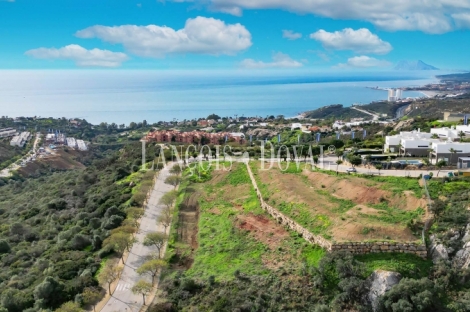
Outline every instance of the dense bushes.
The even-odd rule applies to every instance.
[[[100,267],[100,257],[108,256],[112,248],[107,247],[101,251],[103,241],[110,235],[109,231],[120,226],[127,216],[126,210],[130,205],[132,194],[140,192],[142,174],[138,173],[129,180],[130,167],[135,159],[130,158],[140,151],[140,142],[119,151],[107,151],[94,154],[89,166],[84,170],[79,170],[49,173],[36,178],[23,178],[9,179],[0,189],[0,205],[3,222],[0,226],[0,304],[9,311],[23,311],[33,307],[36,311],[40,309],[55,309],[67,301],[73,301],[76,295],[81,293],[84,288],[97,285],[94,275]]]

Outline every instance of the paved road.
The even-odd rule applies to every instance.
[[[434,177],[442,177],[447,176],[447,173],[457,171],[455,170],[414,170],[392,169],[381,169],[380,172],[380,176],[387,176],[406,177],[408,176],[413,177],[417,177],[421,174],[423,175],[428,174],[432,172]],[[323,169],[336,171],[337,166],[336,162],[338,158],[335,156],[325,156],[323,160],[323,168],[320,163],[318,166]],[[358,174],[370,174],[379,175],[379,172],[373,165],[368,168],[356,168]],[[338,172],[346,172],[347,169],[352,167],[345,165],[338,165]]]
[[[163,210],[163,206],[158,203],[163,194],[173,189],[173,187],[163,182],[169,174],[170,165],[161,170],[151,194],[145,213],[141,220],[138,234],[136,236],[139,242],[133,245],[126,262],[124,270],[113,295],[101,311],[106,312],[122,311],[135,312],[139,311],[143,304],[142,295],[134,295],[130,290],[136,282],[144,277],[150,283],[152,279],[148,276],[139,276],[135,271],[145,260],[145,256],[152,252],[156,251],[156,247],[147,247],[142,244],[144,238],[147,233],[155,231],[164,232],[164,227],[156,223],[157,218]]]
[[[8,167],[0,171],[0,177],[9,177],[11,174],[11,172],[16,170],[21,167],[18,164],[30,157],[31,157],[31,153],[29,151],[22,159],[18,160],[14,163]],[[37,145],[41,136],[41,134],[37,132],[36,137],[33,146],[33,154],[36,153],[37,149]]]
[[[360,109],[354,106],[351,106],[351,108],[361,112],[365,114],[371,115],[373,118],[373,120],[378,120],[379,118],[379,116],[375,114],[369,112],[365,110]]]
[[[442,177],[447,176],[448,172],[455,172],[457,169],[447,170],[414,170],[392,169],[381,169],[380,172],[380,176],[413,177],[417,177],[421,174],[422,175],[428,174],[432,172],[434,177]],[[338,172],[346,172],[347,169],[351,168],[351,166],[345,165],[341,165],[337,166],[336,162],[338,158],[335,156],[324,156],[322,163],[321,161],[316,165],[322,169],[336,171],[338,167]],[[365,168],[361,167],[356,169],[358,174],[370,174],[379,175],[379,171],[373,166],[370,166],[370,168]],[[285,163],[279,165],[278,160],[274,159],[273,161],[273,167],[281,166],[281,168],[285,168]],[[244,158],[238,159],[232,158],[232,161],[244,162],[248,161],[248,158]],[[300,168],[304,167],[305,163],[302,158],[300,162]],[[249,160],[252,161],[259,162],[262,160]],[[310,159],[308,158],[306,163],[310,163]],[[267,163],[265,168],[270,168]],[[267,161],[271,160],[268,157],[266,160]]]

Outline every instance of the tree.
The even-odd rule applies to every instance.
[[[430,164],[430,160],[427,158],[422,158],[422,160],[421,161],[425,164],[423,165],[429,166]]]
[[[460,137],[460,142],[464,141],[463,140],[463,137],[466,135],[465,132],[461,131],[458,133],[459,139]]]
[[[384,168],[383,167],[382,164],[376,164],[375,167],[379,172],[379,177],[380,175],[380,170]]]
[[[130,208],[126,210],[127,216],[133,219],[137,220],[141,218],[144,214],[145,213],[144,209],[140,208]]]
[[[454,156],[457,152],[458,151],[453,148],[450,148],[449,151],[451,154],[451,160],[450,162],[452,165],[453,161]]]
[[[157,217],[157,224],[160,223],[164,226],[164,230],[166,234],[166,229],[170,226],[172,219],[172,211],[171,207],[168,207],[168,206],[163,209],[162,214]]]
[[[339,160],[343,155],[344,154],[343,150],[337,149],[335,150],[335,154]]]
[[[182,171],[182,166],[181,168],[180,164],[176,164],[170,169],[170,173],[174,175],[180,175]]]
[[[85,304],[89,304],[92,305],[94,312],[95,310],[96,304],[101,297],[101,295],[98,289],[90,287],[86,287],[88,288],[85,288],[82,294],[83,298]]]
[[[400,282],[383,295],[379,302],[379,311],[391,311],[395,312],[404,311],[434,311],[438,310],[439,291],[432,281],[426,278],[424,278],[417,280],[409,278],[403,278]]]
[[[439,138],[438,134],[434,133],[431,135],[431,139],[439,139]]]
[[[146,305],[145,301],[145,297],[152,289],[152,284],[149,283],[143,280],[139,280],[131,289],[131,291],[135,294],[141,294],[143,297],[143,305]]]
[[[41,301],[43,306],[51,306],[58,305],[62,300],[61,296],[62,292],[65,287],[64,284],[56,280],[55,278],[49,276],[44,279],[42,283],[38,284],[33,291],[34,297],[36,301]]]
[[[341,160],[337,160],[336,162],[337,166],[337,170],[336,171],[338,172],[339,165],[340,165],[344,162]]]
[[[70,301],[63,304],[57,309],[54,311],[59,312],[82,312],[83,310],[78,303],[71,301]]]
[[[313,160],[314,164],[318,164],[318,160],[319,160],[318,156],[314,155],[316,156],[313,156]]]
[[[109,259],[105,265],[100,271],[97,278],[100,284],[104,285],[107,284],[108,286],[109,293],[111,296],[111,289],[110,287],[112,282],[119,278],[121,273],[123,269],[122,267],[118,267],[114,264],[110,263]]]
[[[2,239],[1,241],[0,239],[0,254],[7,253],[11,252],[10,251],[10,247],[7,241]]]
[[[173,204],[177,197],[177,192],[174,190],[164,194],[159,201],[159,204],[165,205],[166,207],[171,208]]]
[[[360,156],[356,156],[352,155],[353,156],[348,157],[348,159],[352,166],[354,167],[358,165],[362,164],[362,158]]]
[[[135,238],[130,234],[121,232],[118,232],[113,234],[104,241],[103,244],[104,246],[108,246],[118,253],[119,253],[123,264],[124,264],[123,254],[126,249],[129,251],[131,246],[138,240]]]
[[[447,165],[447,162],[445,160],[441,160],[439,161],[438,161],[436,165],[438,168],[439,169],[437,174],[435,175],[438,176],[440,172],[440,171],[442,168],[443,167]]]
[[[165,179],[165,183],[174,186],[175,189],[177,185],[181,183],[181,177],[177,175],[170,175]]]
[[[129,225],[123,225],[115,229],[111,230],[111,234],[120,233],[118,232],[132,234],[136,232],[137,230],[137,228],[133,226]]]
[[[163,246],[168,237],[165,233],[154,232],[150,232],[152,233],[148,233],[144,239],[143,244],[145,246],[154,246],[157,248],[158,252],[159,258],[161,257],[161,249]],[[165,232],[166,232],[166,226],[165,228]]]
[[[154,280],[156,276],[161,269],[166,267],[167,265],[165,261],[161,259],[154,259],[143,263],[136,271],[139,275],[147,274],[151,276],[152,278],[152,285],[154,282]]]

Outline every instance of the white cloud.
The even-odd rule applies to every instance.
[[[281,9],[302,14],[312,14],[336,19],[361,20],[369,21],[378,27],[391,31],[402,30],[417,30],[429,33],[443,33],[453,30],[458,21],[453,14],[470,13],[470,0],[348,0],[233,0],[194,0],[202,4],[208,4],[211,9],[235,15],[240,16],[243,9]]]
[[[338,50],[352,50],[359,53],[365,53],[386,54],[392,50],[391,44],[380,39],[377,35],[373,34],[367,29],[363,28],[356,30],[350,28],[346,28],[341,31],[328,32],[323,29],[311,34],[310,38],[321,42],[324,48]]]
[[[458,14],[453,14],[452,16],[454,19],[457,27],[462,28],[470,28],[470,13],[456,13]]]
[[[116,67],[120,66],[122,62],[126,61],[129,57],[125,54],[120,52],[113,52],[108,50],[94,49],[88,50],[78,45],[72,44],[58,49],[54,48],[40,48],[29,50],[24,54],[40,59],[56,59],[71,60],[75,62],[77,66],[90,67],[88,66],[105,67]]]
[[[182,53],[208,54],[215,55],[225,54],[232,55],[248,48],[252,45],[250,32],[241,24],[226,24],[222,21],[214,18],[197,17],[193,19],[188,19],[183,29],[175,30],[167,26],[147,25],[149,26],[126,25],[112,27],[97,25],[78,31],[75,36],[82,38],[98,38],[106,42],[117,44],[122,44],[129,52],[140,56],[149,57],[162,57],[167,54]]]
[[[300,33],[293,32],[292,30],[284,30],[282,31],[283,35],[283,39],[284,38],[291,40],[296,40],[302,38],[302,34]]]
[[[338,68],[361,68],[382,67],[388,67],[392,65],[390,62],[384,60],[380,60],[372,57],[366,56],[362,55],[364,56],[356,56],[348,59],[346,63],[341,63],[336,66]]]
[[[302,67],[303,65],[302,63],[292,59],[289,55],[279,52],[274,54],[272,58],[272,62],[257,61],[253,59],[245,59],[240,63],[241,67],[254,69],[273,68],[293,68]]]

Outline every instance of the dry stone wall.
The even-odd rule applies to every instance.
[[[414,254],[422,258],[427,258],[426,246],[420,244],[412,243],[380,242],[354,242],[334,243],[318,235],[313,234],[295,221],[281,213],[275,208],[266,203],[263,198],[250,167],[248,163],[246,163],[248,173],[261,204],[262,209],[269,213],[277,222],[300,234],[307,242],[317,245],[329,251],[343,251],[355,254],[382,253],[405,253]]]

